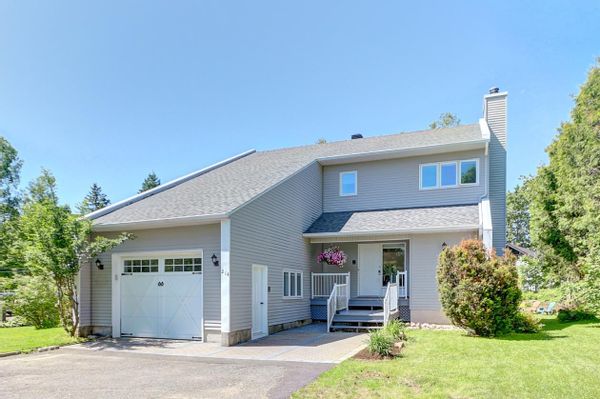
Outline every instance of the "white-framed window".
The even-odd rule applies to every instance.
[[[302,298],[303,294],[303,273],[298,271],[288,270],[283,270],[283,298]]]
[[[460,185],[475,185],[479,184],[479,159],[473,159],[471,160],[460,160]]]
[[[424,164],[420,165],[420,189],[424,190],[438,188],[439,184],[438,183],[438,166],[437,162],[432,164]]]
[[[425,190],[477,185],[479,184],[479,159],[469,159],[471,160],[450,161],[422,164],[419,167],[419,186],[420,190]]]
[[[168,273],[173,272],[202,272],[202,258],[184,257],[186,258],[166,258],[165,260],[164,271]]]
[[[352,196],[357,195],[357,171],[347,171],[343,172],[340,172],[339,177],[339,196]]]
[[[124,266],[123,271],[126,273],[157,273],[159,270],[159,259],[126,259],[123,264]]]

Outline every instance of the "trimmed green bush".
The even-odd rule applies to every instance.
[[[50,279],[42,276],[21,276],[17,278],[17,287],[13,295],[8,298],[9,305],[14,314],[21,317],[26,320],[27,324],[33,325],[36,328],[49,328],[58,326],[59,322],[59,316],[57,306],[57,299],[54,287]]]
[[[559,310],[557,317],[560,322],[563,323],[578,321],[583,320],[593,320],[597,318],[593,313],[580,309],[576,308],[574,309],[563,309]]]
[[[526,333],[535,333],[540,331],[542,327],[541,323],[539,318],[532,314],[522,312],[515,318],[513,326],[515,332]]]
[[[522,293],[519,287],[519,280],[514,256],[508,254],[503,257],[487,252],[482,242],[477,240],[464,240],[458,245],[444,249],[439,257],[437,276],[441,302],[445,312],[454,325],[464,328],[477,335],[484,336],[494,336],[508,333],[514,330],[515,324],[522,322],[519,311]]]
[[[369,333],[369,337],[368,348],[369,352],[379,355],[383,357],[387,357],[391,356],[394,344],[394,340],[392,336],[384,329],[380,329],[378,330],[374,330]]]

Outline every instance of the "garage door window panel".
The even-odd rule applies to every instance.
[[[159,259],[134,259],[130,260],[124,260],[124,267],[123,271],[126,273],[157,273],[159,270]]]
[[[166,258],[165,261],[165,273],[178,272],[202,272],[202,258]]]

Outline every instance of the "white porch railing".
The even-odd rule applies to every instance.
[[[331,332],[331,326],[335,315],[338,311],[348,309],[349,296],[349,285],[345,284],[334,284],[334,285],[328,298],[327,305],[327,332]]]
[[[399,288],[398,283],[393,283],[389,282],[386,288],[386,291],[383,302],[384,322],[384,326],[389,322],[391,314],[396,312],[398,309],[398,298]]]
[[[398,285],[398,297],[406,299],[408,296],[408,286],[407,273],[408,272],[405,271],[401,272],[397,272],[396,279],[396,281],[395,281]]]
[[[348,297],[350,292],[350,272],[346,273],[311,273],[311,298],[320,297],[329,297],[335,284],[346,284],[348,287]]]

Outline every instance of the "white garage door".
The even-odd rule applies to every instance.
[[[121,336],[184,339],[202,339],[202,256],[197,254],[144,257],[127,257],[122,259],[121,288]]]

